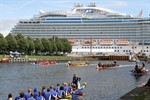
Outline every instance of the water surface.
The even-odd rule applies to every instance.
[[[131,75],[129,71],[134,68],[135,63],[124,61],[119,61],[117,62],[121,65],[120,68],[113,68],[102,70],[96,70],[95,67],[98,62],[99,61],[90,61],[91,65],[90,65],[86,67],[72,67],[68,68],[64,66],[66,62],[59,62],[59,63],[55,65],[45,66],[34,66],[29,63],[0,63],[0,100],[6,100],[9,93],[12,93],[14,98],[19,95],[19,92],[22,91],[27,92],[28,87],[29,88],[33,88],[32,89],[36,87],[40,89],[41,89],[42,86],[47,86],[53,85],[51,86],[56,86],[56,83],[71,82],[72,80],[72,75],[75,71],[81,78],[81,83],[85,81],[88,83],[87,88],[86,86],[85,91],[84,100],[116,100],[123,95],[139,85],[141,83],[147,81],[150,76],[150,74],[149,73],[140,78],[135,78],[135,77]],[[111,63],[114,61],[102,61],[102,63]],[[150,69],[150,64],[145,63],[146,67]]]

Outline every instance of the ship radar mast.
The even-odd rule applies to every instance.
[[[78,4],[74,3],[74,8],[79,7],[83,7],[83,4],[76,3]]]
[[[90,3],[90,4],[86,6],[88,7],[96,7],[96,4],[94,3]]]

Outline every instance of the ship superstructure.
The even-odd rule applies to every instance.
[[[45,12],[41,10],[39,15],[35,16],[31,19],[27,20],[20,20],[18,24],[12,29],[11,33],[14,35],[21,33],[25,36],[29,36],[33,38],[50,38],[52,37],[67,38],[73,46],[72,53],[77,53],[81,54],[90,53],[104,52],[105,53],[126,54],[132,51],[133,50],[137,52],[143,52],[147,54],[148,55],[150,55],[150,18],[144,18],[140,16],[136,17],[133,16],[128,14],[122,13],[108,9],[96,6],[95,3],[93,3],[89,5],[84,7],[83,5],[75,4],[71,12],[69,14],[65,11],[55,11]]]

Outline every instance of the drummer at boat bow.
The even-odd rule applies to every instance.
[[[73,74],[73,78],[72,82],[76,87],[77,89],[78,87],[78,82],[82,79],[79,77],[77,77],[77,73],[75,73]]]
[[[115,67],[117,63],[115,59],[114,62]]]
[[[100,62],[99,61],[98,66],[101,67],[102,63]]]

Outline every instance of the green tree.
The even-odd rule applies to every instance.
[[[63,43],[65,50],[64,48],[63,52],[66,52],[70,53],[72,51],[72,47],[69,42],[63,42]]]
[[[16,51],[18,46],[17,43],[17,42],[13,35],[12,34],[8,34],[5,38],[8,44],[7,50],[10,51]]]
[[[50,50],[50,43],[48,39],[44,38],[42,38],[41,41],[43,45],[44,48],[43,51],[44,52],[46,53],[47,51],[49,54]]]
[[[22,34],[18,33],[20,34],[18,34],[15,36],[18,46],[18,51],[23,52],[23,53],[27,52],[28,46],[28,42],[27,41]]]
[[[41,52],[44,48],[42,43],[40,39],[37,38],[34,42],[35,48],[35,52],[37,55],[40,51],[41,54]]]
[[[64,47],[61,39],[57,39],[56,42],[56,43],[58,50],[56,51],[61,52],[64,50]]]
[[[51,48],[51,53],[56,53],[57,51],[57,46],[55,42],[55,38],[50,38],[49,40],[51,45],[50,45],[52,49]]]
[[[66,53],[64,52],[69,52],[70,53],[72,49],[72,47],[68,40],[65,38],[61,39],[62,42],[64,47],[63,52]]]
[[[18,33],[15,37],[16,40],[20,40],[18,39],[23,38],[25,37],[20,33]]]
[[[5,52],[5,51],[7,48],[7,42],[3,35],[0,33],[0,52]]]
[[[34,40],[32,38],[28,37],[27,38],[28,46],[27,53],[31,55],[32,55],[32,54],[35,49]]]

